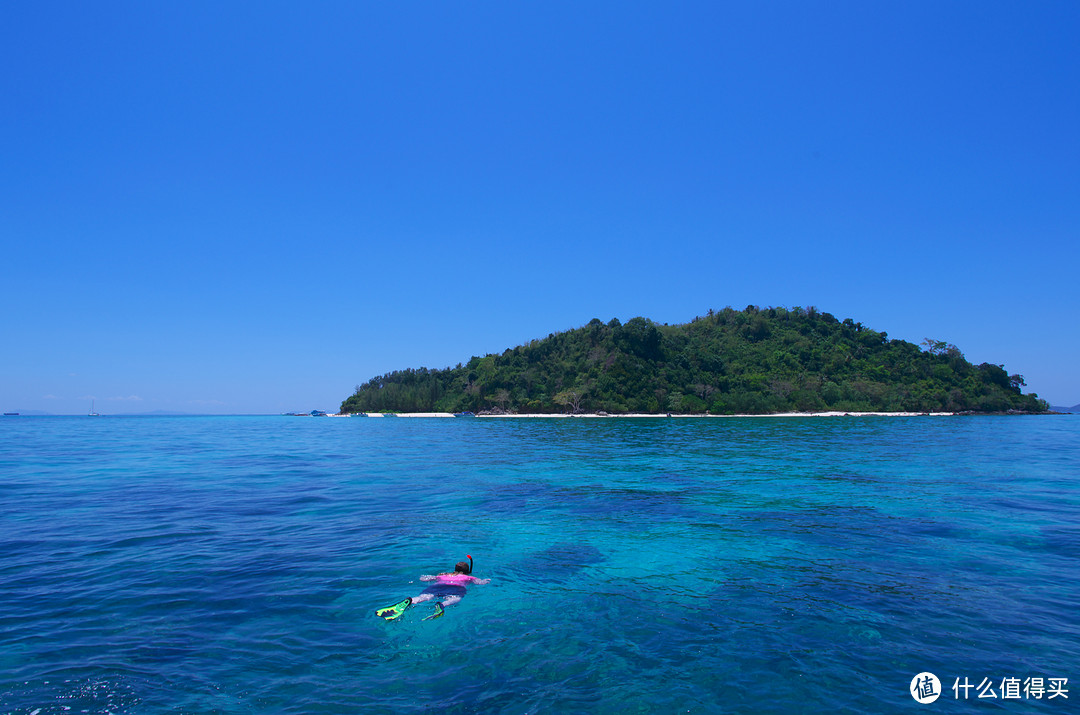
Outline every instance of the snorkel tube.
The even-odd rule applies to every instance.
[[[473,558],[471,555],[467,554],[467,558],[469,559],[469,570],[468,574],[471,575],[473,568]]]

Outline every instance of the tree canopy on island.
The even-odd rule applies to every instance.
[[[927,338],[920,347],[815,309],[748,306],[745,310],[724,309],[679,325],[661,325],[640,316],[625,322],[592,320],[587,325],[441,370],[423,368],[395,371],[361,384],[341,405],[341,412],[448,412],[493,410],[526,413],[568,412],[761,414],[787,411],[1042,412],[1049,406],[1034,394],[1023,394],[1024,378],[995,364],[971,365],[954,345]]]

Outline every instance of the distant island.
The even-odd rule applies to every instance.
[[[792,412],[910,412],[1043,413],[1050,407],[1034,393],[1022,394],[1023,376],[1008,373],[1001,364],[970,364],[955,345],[929,338],[919,345],[889,337],[850,319],[840,320],[815,308],[748,307],[743,310],[726,308],[678,325],[659,324],[639,316],[624,323],[594,319],[586,325],[445,369],[408,369],[391,372],[359,385],[341,405],[341,413],[376,412],[600,413],[761,414]]]

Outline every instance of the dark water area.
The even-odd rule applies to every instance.
[[[1080,694],[1005,690],[1009,678],[1072,689],[1080,656],[1080,418],[1064,417],[868,417],[677,420],[291,419],[278,417],[138,418],[11,418],[0,421],[0,713],[541,713],[994,711],[1069,712]],[[486,584],[469,586],[467,596],[434,621],[431,601],[388,623],[373,612],[425,588],[419,576],[450,569],[468,553]],[[922,671],[940,678],[941,698],[930,706],[915,702],[908,687]],[[952,688],[966,681],[992,687],[993,700]]]

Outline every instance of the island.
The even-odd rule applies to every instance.
[[[386,412],[508,414],[710,414],[715,415],[838,412],[1046,413],[1050,405],[1033,393],[1023,393],[1024,377],[1008,373],[1002,364],[970,364],[954,344],[928,338],[919,345],[891,338],[850,319],[841,320],[815,308],[751,307],[711,311],[684,324],[666,325],[638,316],[626,322],[593,320],[586,325],[443,369],[416,368],[395,371],[361,383],[341,404],[341,414]]]

